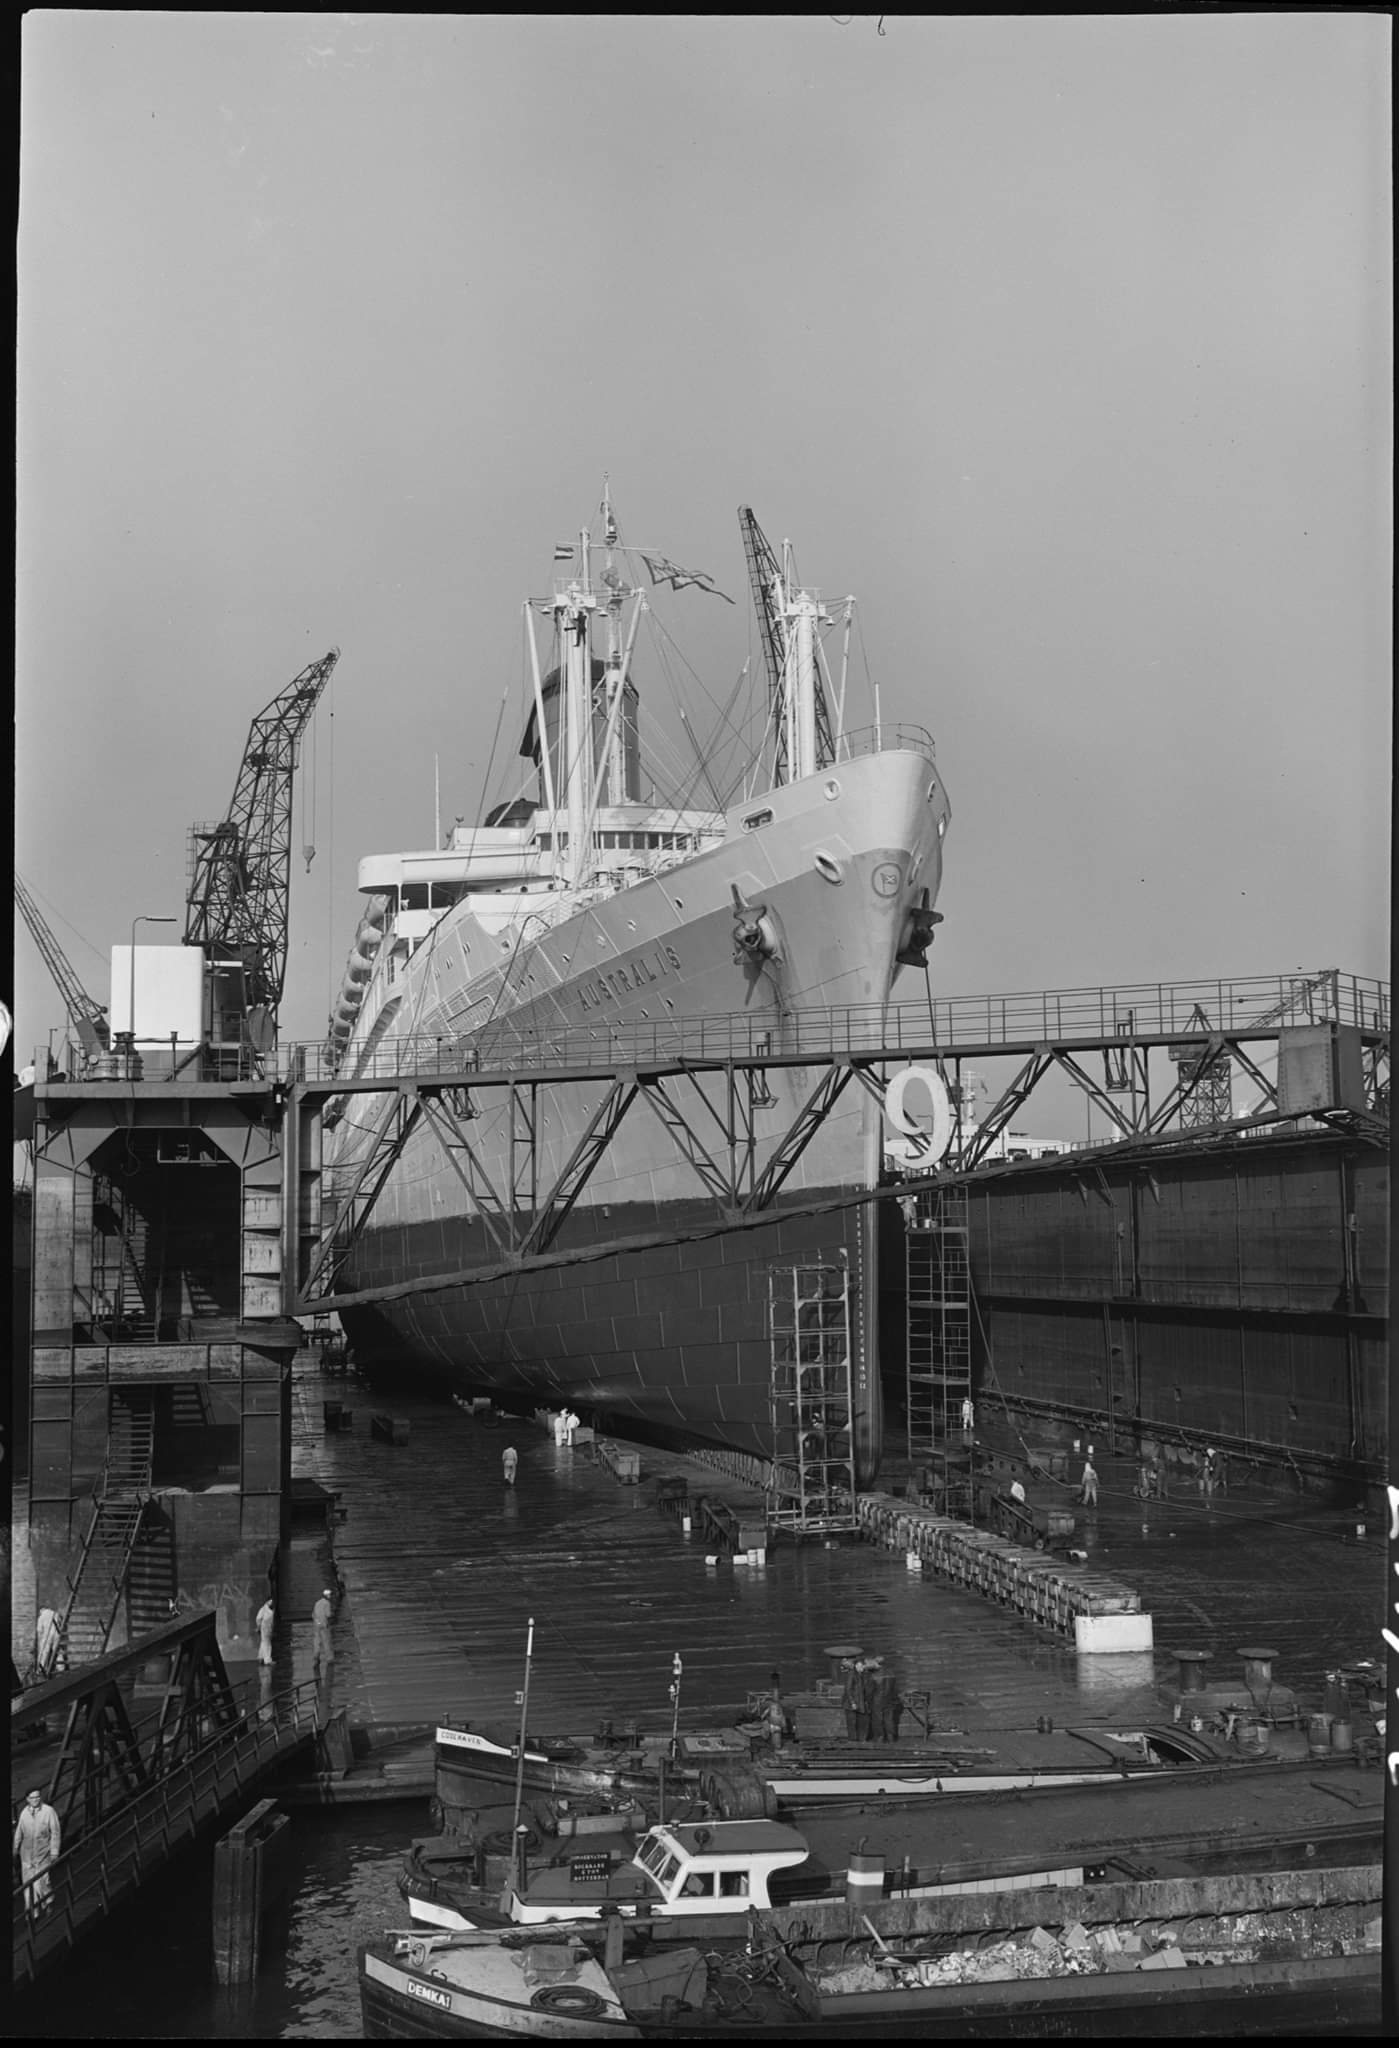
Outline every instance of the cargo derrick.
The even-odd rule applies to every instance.
[[[63,1000],[75,1038],[86,1060],[108,1050],[110,1034],[106,1008],[87,994],[28,890],[16,872],[13,883],[15,899],[27,926]]]
[[[259,1053],[273,1045],[286,967],[293,786],[298,744],[339,657],[334,650],[305,668],[252,722],[228,814],[218,825],[191,827],[193,849],[184,944],[202,947],[209,965],[210,1042],[246,1044]]]

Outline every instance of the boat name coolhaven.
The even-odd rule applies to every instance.
[[[630,961],[592,977],[581,983],[578,991],[580,1004],[584,1011],[592,1010],[606,1001],[616,1001],[635,991],[643,989],[681,970],[680,956],[673,946],[666,944],[652,949],[649,955],[638,955]]]

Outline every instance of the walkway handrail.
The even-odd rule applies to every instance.
[[[1213,1038],[1272,1038],[1290,1022],[1345,1024],[1378,1039],[1390,1029],[1390,988],[1383,982],[1327,970],[1294,974],[940,998],[922,1002],[794,1007],[780,1018],[741,1012],[640,1021],[599,1019],[570,1026],[517,1024],[508,1015],[475,1032],[387,1036],[360,1058],[340,1059],[321,1044],[285,1045],[279,1051],[280,1070],[293,1083],[355,1082],[509,1069],[525,1072],[663,1062],[864,1054],[939,1047],[948,1057],[1049,1043],[1208,1044]]]
[[[935,1047],[946,1057],[986,1056],[1038,1043],[1208,1044],[1212,1036],[1239,1039],[1275,1037],[1281,1024],[1331,1022],[1359,1029],[1372,1044],[1388,1035],[1392,1021],[1389,983],[1326,969],[1277,974],[996,993],[881,1004],[796,1007],[775,1019],[743,1012],[637,1021],[523,1025],[506,1014],[478,1030],[386,1037],[367,1052],[349,1052],[321,1041],[288,1041],[266,1055],[245,1047],[206,1047],[159,1081],[326,1087],[331,1083],[459,1073],[470,1066],[557,1072],[562,1068],[680,1060],[754,1060],[766,1053],[832,1056]],[[73,1067],[74,1085],[86,1088],[116,1076]],[[39,1093],[62,1092],[66,1076],[39,1083]]]
[[[163,1862],[175,1845],[228,1800],[237,1797],[273,1760],[320,1725],[320,1689],[314,1678],[256,1703],[235,1725],[222,1728],[182,1759],[174,1772],[146,1786],[106,1816],[100,1826],[71,1845],[47,1869],[53,1903],[41,1916],[29,1912],[24,1883],[15,1886],[13,1913],[15,1979],[31,1978],[39,1964],[70,1946],[88,1922],[106,1914],[117,1899],[139,1882],[144,1864]]]

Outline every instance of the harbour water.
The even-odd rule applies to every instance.
[[[704,1468],[643,1450],[643,1484],[629,1487],[531,1422],[480,1423],[446,1400],[403,1394],[392,1405],[410,1424],[406,1445],[371,1438],[368,1413],[383,1403],[356,1382],[326,1381],[298,1364],[294,1469],[341,1494],[347,1513],[334,1544],[345,1593],[337,1617],[333,1700],[360,1724],[424,1724],[445,1711],[492,1721],[515,1717],[527,1618],[536,1620],[530,1722],[539,1732],[590,1729],[603,1717],[666,1723],[672,1656],[681,1654],[684,1717],[737,1712],[776,1668],[792,1690],[826,1672],[825,1646],[847,1640],[892,1656],[905,1687],[928,1691],[937,1722],[981,1735],[1034,1729],[1039,1715],[1128,1726],[1159,1714],[1155,1685],[1174,1674],[1172,1649],[1209,1649],[1219,1678],[1238,1680],[1240,1644],[1273,1645],[1279,1681],[1318,1699],[1328,1667],[1377,1653],[1384,1578],[1378,1532],[1357,1540],[1355,1511],[1257,1490],[1142,1504],[1130,1492],[1135,1466],[1096,1451],[1102,1499],[1078,1538],[1095,1565],[1140,1588],[1155,1621],[1155,1656],[1077,1658],[1072,1647],[999,1608],[907,1573],[901,1558],[855,1543],[775,1546],[764,1569],[708,1563],[703,1541],[656,1512],[651,1477],[685,1469],[695,1490],[705,1486]],[[226,1994],[212,1981],[209,1850],[196,1850],[25,1999],[18,2030],[47,2038],[355,2038],[359,2032],[356,1944],[404,1918],[394,1881],[403,1846],[431,1827],[426,1801],[336,1810],[294,1810],[292,1879],[285,1918],[250,1992]],[[321,1569],[314,1549],[301,1551],[278,1649],[278,1680],[310,1676],[309,1606]],[[322,1399],[340,1398],[357,1411],[351,1433],[323,1431]],[[503,1484],[502,1450],[519,1450],[517,1485]],[[23,1540],[16,1544],[17,1611],[23,1587]]]

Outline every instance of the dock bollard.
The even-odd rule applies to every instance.
[[[1273,1680],[1272,1665],[1279,1653],[1275,1648],[1267,1646],[1241,1646],[1238,1653],[1244,1661],[1244,1683],[1256,1705],[1260,1704],[1260,1692],[1265,1699],[1271,1691]]]
[[[830,1679],[841,1681],[844,1675],[842,1667],[848,1662],[852,1663],[864,1654],[863,1646],[856,1644],[840,1644],[832,1646],[825,1646],[824,1653],[828,1659]]]
[[[1196,1650],[1177,1651],[1179,1691],[1183,1694],[1203,1691],[1205,1686],[1203,1665],[1209,1661],[1210,1653]]]

